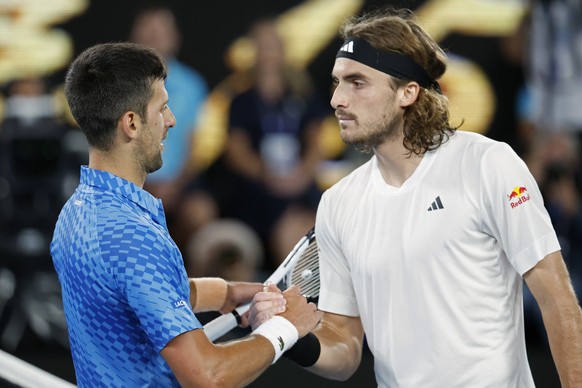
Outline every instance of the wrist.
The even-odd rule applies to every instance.
[[[225,279],[213,277],[205,277],[201,278],[197,278],[193,279],[193,286],[195,289],[195,299],[193,308],[196,312],[213,311],[217,311],[221,309],[226,300],[228,289],[228,285]]]
[[[283,353],[292,348],[298,339],[298,331],[292,323],[286,319],[280,316],[275,316],[254,330],[253,335],[261,335],[270,341],[274,349],[275,353],[272,363],[273,364],[280,358]]]
[[[302,367],[309,367],[314,365],[319,358],[321,351],[321,345],[318,338],[312,333],[308,333],[307,335],[299,339],[293,347],[288,351],[284,353],[284,357],[289,359]]]

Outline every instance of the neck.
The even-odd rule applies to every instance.
[[[119,155],[119,153],[111,152],[107,152],[91,149],[89,155],[89,166],[90,168],[108,172],[119,177],[131,182],[140,187],[143,188],[147,174],[141,170],[135,165],[131,163],[128,163],[127,155],[123,156]]]
[[[410,154],[403,144],[403,135],[398,137],[387,139],[385,142],[374,148],[374,153],[377,159],[379,168],[384,181],[389,185],[395,187],[401,187],[406,180],[410,178],[422,160],[423,155]]]

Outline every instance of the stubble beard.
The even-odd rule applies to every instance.
[[[347,137],[342,136],[342,140],[347,144],[352,145],[356,150],[365,154],[372,154],[375,148],[397,134],[397,129],[401,121],[396,118],[388,118],[384,116],[384,122],[380,123],[373,123],[369,125],[367,130],[359,136]]]
[[[142,141],[140,149],[134,156],[138,162],[139,165],[141,165],[143,171],[147,174],[153,173],[161,168],[163,164],[162,155],[161,151],[159,149],[159,143],[157,149],[152,150],[151,144],[153,143],[151,130],[148,128],[149,135],[147,139]]]
[[[153,173],[161,168],[163,164],[161,153],[158,153],[156,156],[152,157],[148,164],[144,164],[144,168],[147,174]]]

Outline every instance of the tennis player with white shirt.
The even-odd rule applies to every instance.
[[[379,387],[534,387],[534,383],[527,360],[522,305],[522,286],[524,278],[539,304],[547,331],[552,353],[563,387],[582,387],[582,314],[560,252],[560,247],[536,183],[523,161],[506,145],[477,134],[457,131],[449,125],[448,102],[436,81],[446,72],[445,54],[415,21],[411,11],[389,9],[349,19],[340,31],[345,41],[339,51],[332,72],[335,88],[331,103],[339,120],[342,141],[373,153],[372,159],[326,191],[320,203],[315,227],[320,251],[321,292],[318,306],[325,316],[313,332],[299,341],[286,355],[314,373],[336,380],[346,380],[360,364],[364,333],[375,360],[375,375]],[[251,324],[256,327],[274,312],[267,302],[275,293],[257,293],[253,305],[258,313]]]

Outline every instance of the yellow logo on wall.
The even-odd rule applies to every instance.
[[[519,24],[526,10],[523,2],[516,0],[499,1],[493,0],[431,0],[414,10],[421,24],[435,40],[441,41],[453,33],[476,36],[502,36],[512,34]],[[358,13],[365,4],[365,0],[308,0],[279,16],[278,21],[279,31],[284,41],[290,62],[299,69],[305,69],[321,50],[337,37],[339,27],[348,16]],[[204,109],[195,142],[194,162],[202,167],[209,164],[221,151],[227,136],[227,113],[231,98],[249,85],[242,76],[254,61],[252,48],[247,37],[240,37],[227,49],[226,61],[234,72],[213,90]],[[454,127],[464,121],[462,129],[484,133],[492,120],[496,105],[495,97],[491,83],[479,65],[459,56],[450,56],[447,71],[440,82],[450,102],[451,123]],[[337,156],[343,149],[335,116],[326,121],[322,136],[323,149],[328,159]],[[334,63],[329,63],[330,71]]]
[[[0,82],[4,82],[14,79],[30,76],[42,76],[58,70],[68,65],[73,53],[72,39],[63,31],[50,26],[70,19],[84,10],[88,4],[88,0],[2,0],[0,4]]]

